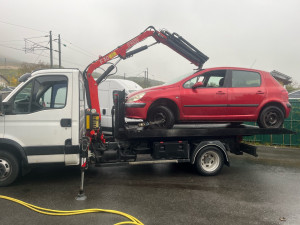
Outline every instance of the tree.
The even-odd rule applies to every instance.
[[[295,81],[292,81],[292,83],[286,86],[286,88],[289,93],[295,90],[296,90],[300,89],[300,85]]]
[[[49,64],[46,64],[40,61],[38,64],[30,63],[23,63],[19,69],[18,70],[18,75],[20,76],[26,73],[30,73],[37,70],[42,69],[46,69],[50,68]]]

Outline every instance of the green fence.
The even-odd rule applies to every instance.
[[[291,99],[289,100],[292,105],[292,109],[289,116],[285,121],[283,127],[294,131],[298,133],[296,134],[274,135],[257,135],[243,138],[246,141],[264,144],[281,145],[300,147],[300,100],[298,99]],[[252,125],[258,125],[255,123],[246,123]]]

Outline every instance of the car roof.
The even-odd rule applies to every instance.
[[[263,72],[267,72],[265,71],[264,71],[256,69],[251,68],[237,67],[213,67],[209,68],[203,68],[203,70],[243,70],[252,71]]]

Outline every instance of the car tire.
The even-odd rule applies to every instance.
[[[159,128],[168,129],[172,128],[175,122],[175,118],[173,113],[172,112],[168,107],[164,106],[156,106],[150,110],[148,118],[148,121],[153,122],[163,119],[165,120],[165,122],[161,124],[151,125],[151,128]]]
[[[279,107],[275,106],[268,106],[262,110],[259,116],[259,118],[257,122],[260,128],[278,128],[282,127],[284,120],[284,114],[282,110]]]
[[[194,165],[197,171],[200,175],[207,176],[213,176],[219,173],[221,170],[224,164],[224,156],[220,149],[214,146],[207,146],[200,150],[200,151],[197,155]]]
[[[6,151],[0,150],[0,186],[7,186],[14,182],[17,178],[19,176],[20,170],[19,162],[17,158],[12,154]]]

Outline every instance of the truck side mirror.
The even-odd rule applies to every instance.
[[[203,82],[200,81],[196,83],[192,86],[192,89],[197,89],[195,88],[203,87]]]

